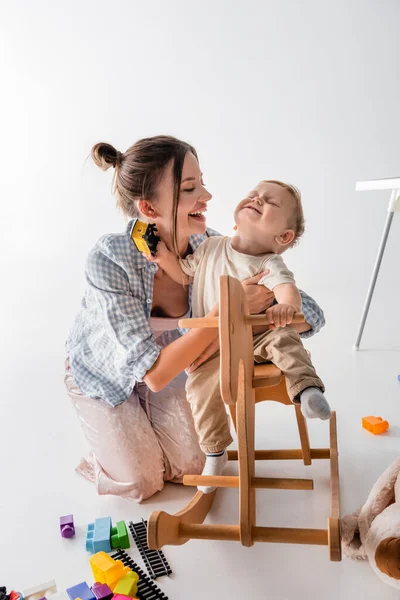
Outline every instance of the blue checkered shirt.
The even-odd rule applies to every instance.
[[[88,255],[85,272],[88,286],[66,343],[71,371],[81,392],[88,397],[101,398],[114,407],[128,399],[136,382],[141,382],[160,354],[161,346],[157,344],[149,324],[152,304],[154,276],[158,266],[148,262],[136,248],[130,237],[132,220],[124,233],[104,235],[100,239]],[[325,323],[323,312],[313,299],[301,291],[303,312],[312,329],[301,336],[305,338],[317,333]],[[203,234],[190,236],[190,246],[194,252],[207,235]],[[173,332],[166,332],[170,339],[163,338],[164,344],[184,334],[187,330],[179,329]],[[220,235],[215,230],[207,229],[208,235]],[[189,291],[189,306],[191,302],[191,285]]]

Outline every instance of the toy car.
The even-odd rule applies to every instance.
[[[143,252],[155,256],[156,249],[157,245],[161,238],[154,233],[158,230],[157,229],[155,224],[150,224],[142,222],[137,219],[134,223],[131,230],[131,237],[135,245],[139,252]]]

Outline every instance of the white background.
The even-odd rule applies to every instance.
[[[344,515],[363,502],[373,482],[399,451],[399,325],[400,274],[398,268],[400,219],[396,214],[360,354],[351,351],[386,212],[388,192],[354,192],[355,180],[399,175],[400,5],[396,0],[213,2],[97,0],[59,2],[19,0],[2,4],[0,19],[0,62],[2,89],[0,97],[0,264],[1,374],[0,499],[2,584],[22,589],[56,576],[60,590],[91,576],[83,548],[85,524],[99,515],[138,520],[155,508],[180,509],[192,492],[171,486],[141,507],[118,499],[96,497],[92,487],[72,472],[84,448],[78,424],[62,388],[64,341],[84,290],[85,255],[102,233],[121,230],[125,225],[111,194],[111,172],[103,173],[87,158],[95,141],[109,141],[123,152],[140,137],[164,133],[178,136],[197,147],[208,187],[214,197],[208,211],[208,225],[231,234],[233,207],[259,179],[279,178],[296,184],[302,191],[307,224],[305,239],[285,257],[301,287],[319,300],[329,322],[321,334],[307,344],[327,385],[329,399],[338,412]],[[192,542],[184,548],[166,549],[176,577],[163,584],[170,598],[216,598],[244,597],[281,599],[304,598],[396,597],[394,591],[380,583],[366,564],[329,564],[326,549],[259,545],[248,551],[233,543]],[[321,464],[311,468],[323,489],[312,492],[260,492],[260,523],[324,527],[327,508],[326,470]],[[297,445],[291,413],[262,405],[258,416],[259,446]],[[236,521],[236,506],[234,489],[219,492],[211,520]],[[360,429],[361,416],[380,413],[392,423],[391,434],[375,438]],[[57,516],[73,511],[81,528],[76,540],[64,542],[57,532]],[[326,444],[326,425],[311,423],[315,446]],[[302,466],[285,466],[288,472],[302,472]]]

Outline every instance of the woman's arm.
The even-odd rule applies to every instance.
[[[219,333],[218,328],[193,329],[185,335],[161,349],[160,354],[154,364],[144,377],[143,380],[152,392],[158,392],[171,382],[176,376],[191,365],[203,352],[211,344],[218,339]],[[218,316],[218,305],[207,314],[207,317],[211,317]]]
[[[105,250],[94,249],[89,255],[86,273],[92,302],[96,303],[99,322],[98,325],[110,341],[110,351],[109,360],[119,364],[120,377],[125,379],[127,371],[132,374],[132,386],[138,381],[144,381],[153,392],[159,391],[194,361],[218,336],[218,329],[195,329],[163,348],[158,345],[148,322],[142,299],[132,294],[132,289],[140,293],[142,283],[140,277],[130,285],[126,272]],[[206,316],[218,316],[218,307],[216,307]]]
[[[304,321],[303,323],[292,323],[291,326],[294,329],[301,335],[301,334],[309,331],[313,328],[312,327],[308,322]]]
[[[307,294],[299,289],[302,300],[302,311],[305,317],[305,323],[299,324],[293,327],[300,333],[302,338],[305,339],[311,337],[320,331],[320,330],[325,324],[325,320],[324,313],[315,300]]]

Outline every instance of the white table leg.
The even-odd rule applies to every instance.
[[[382,236],[376,260],[367,295],[359,328],[355,344],[354,345],[354,350],[359,350],[359,348],[369,310],[378,275],[380,268],[385,248],[392,222],[394,213],[398,208],[399,196],[398,198],[399,190],[393,190],[390,198],[387,217]]]

